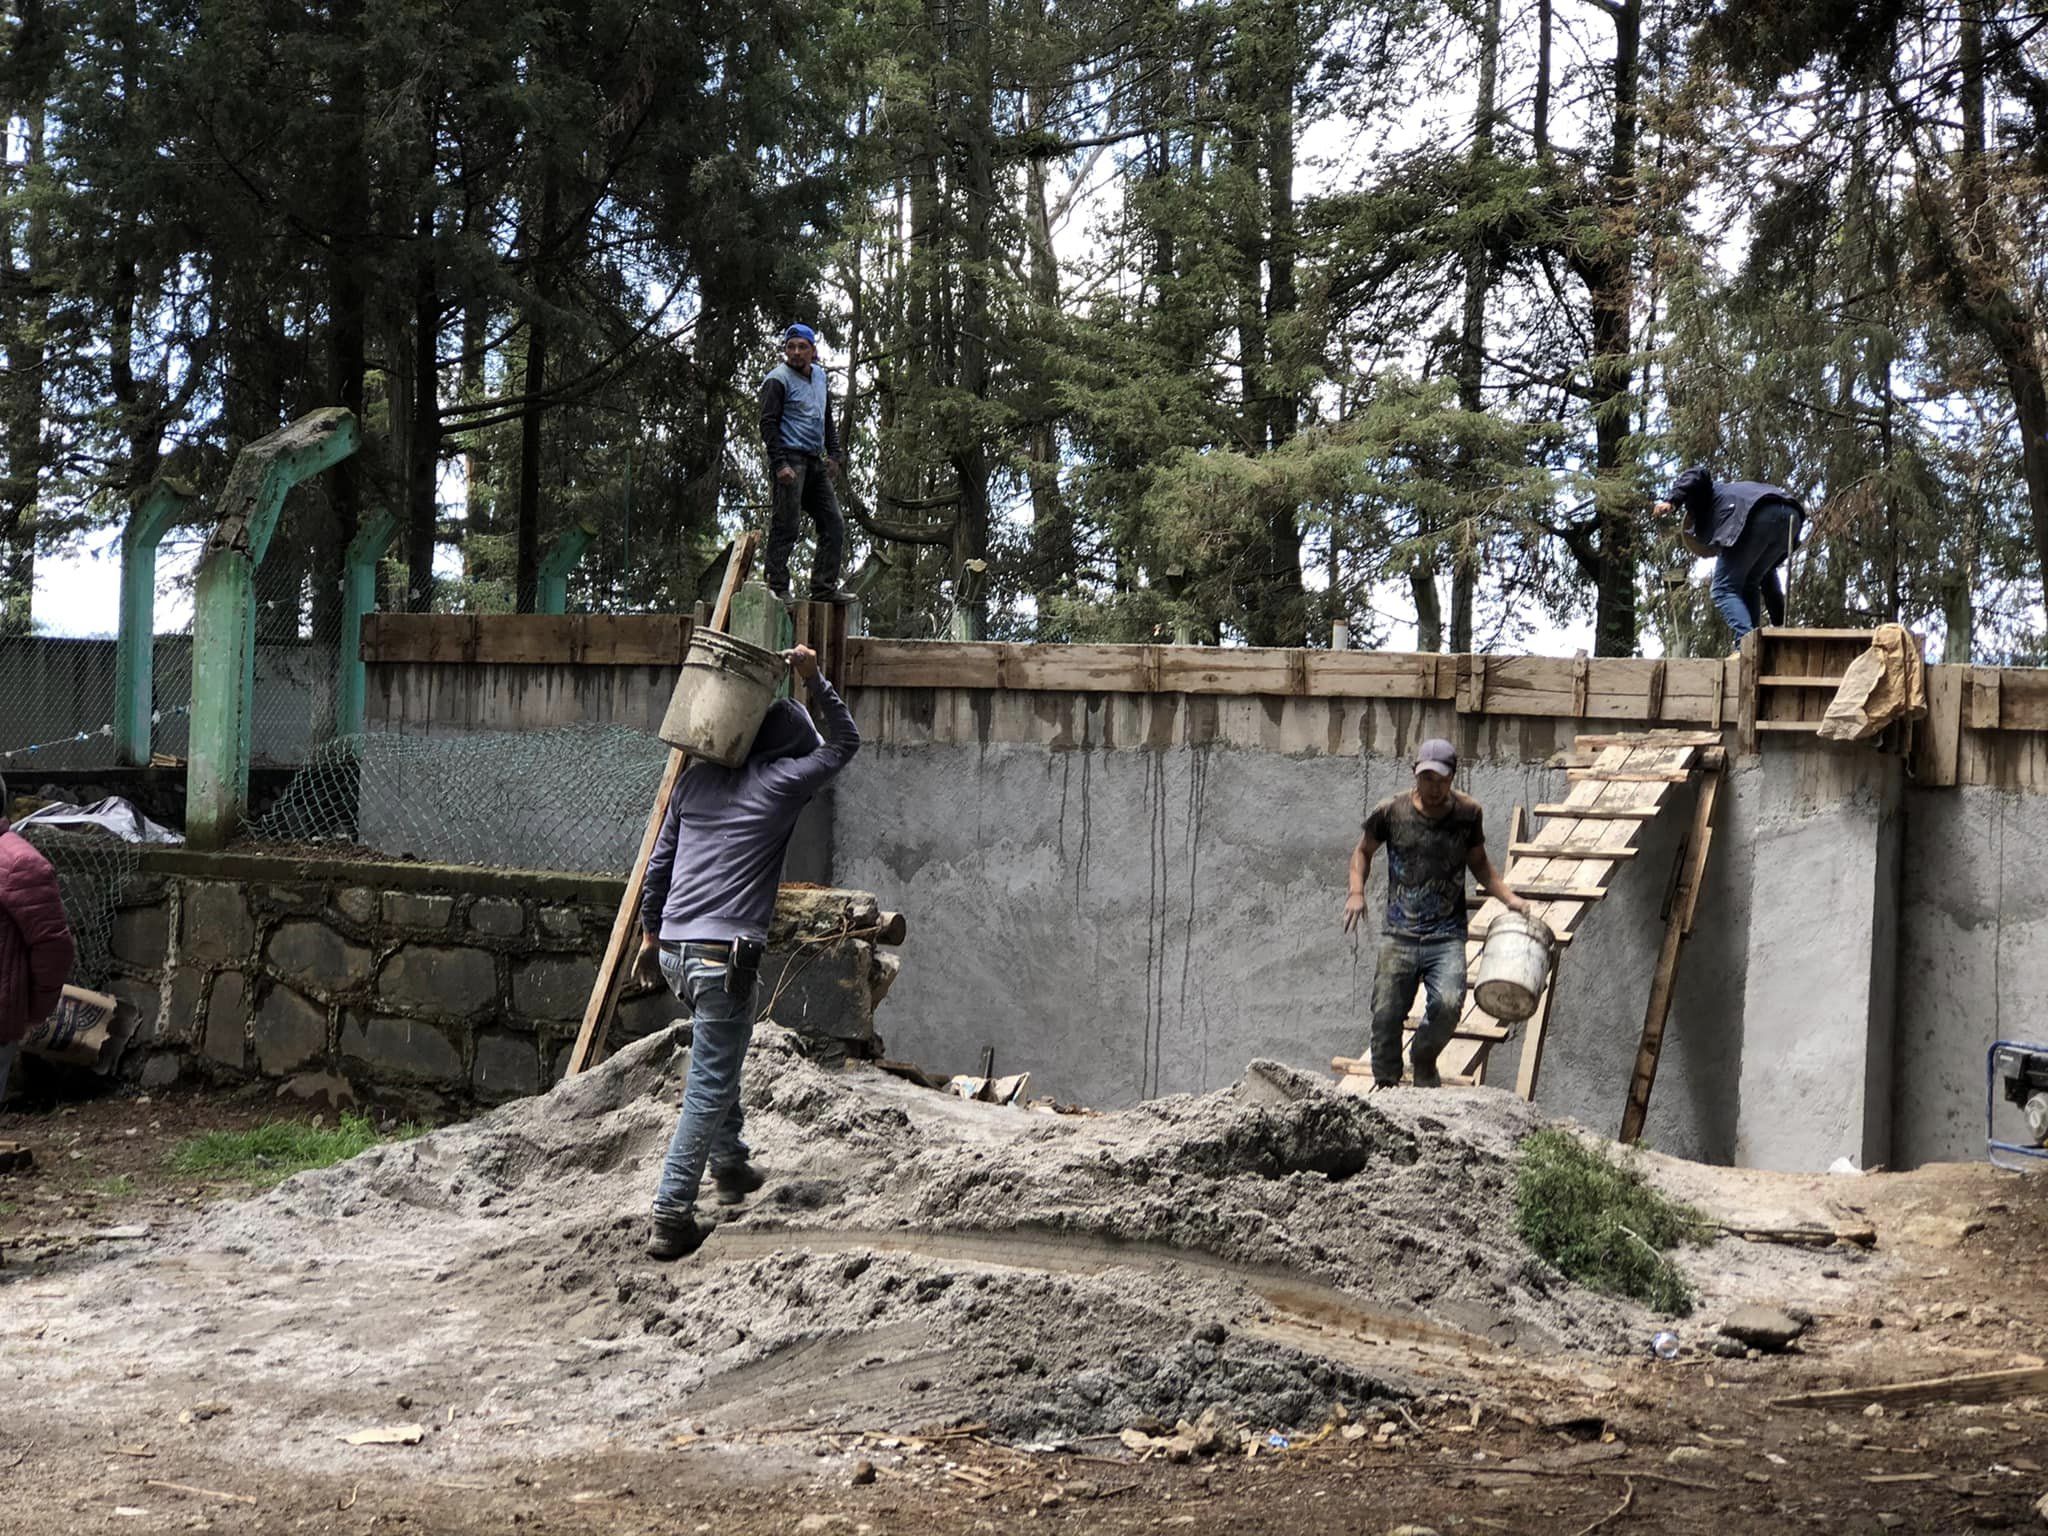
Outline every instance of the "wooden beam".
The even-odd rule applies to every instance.
[[[1523,855],[1556,859],[1623,861],[1635,858],[1640,850],[1631,847],[1623,848],[1602,847],[1590,844],[1545,844],[1533,842],[1511,843],[1508,850],[1510,857]]]
[[[1760,688],[1775,688],[1837,689],[1846,678],[1838,676],[1785,676],[1761,676],[1757,681]]]
[[[688,648],[691,625],[689,616],[652,614],[476,615],[374,613],[363,616],[360,651],[364,663],[397,664],[582,665],[602,666],[679,666]]]
[[[1706,775],[1700,784],[1688,837],[1677,854],[1678,884],[1665,916],[1665,927],[1623,1115],[1619,1140],[1626,1144],[1640,1139],[1659,1061],[1683,941],[1690,933],[1712,834],[1712,820],[1722,776],[1717,772]]]
[[[1870,629],[1808,628],[1784,626],[1766,626],[1754,631],[1767,640],[1810,640],[1814,641],[1843,640],[1869,642],[1875,630]]]
[[[1822,721],[1818,719],[1804,720],[1760,719],[1754,722],[1753,729],[1758,732],[1798,733],[1817,734]]]
[[[1539,882],[1523,883],[1511,880],[1507,882],[1515,894],[1531,901],[1548,900],[1596,901],[1603,900],[1608,893],[1604,887],[1581,887],[1568,884]]]
[[[1596,749],[1614,746],[1669,746],[1716,747],[1722,745],[1722,734],[1717,731],[1692,732],[1660,729],[1642,733],[1604,734],[1579,734],[1574,736],[1574,748]]]
[[[1762,631],[1754,630],[1743,637],[1738,648],[1737,717],[1737,740],[1739,754],[1752,757],[1757,752],[1756,731],[1760,691],[1756,686],[1756,680],[1761,672]]]
[[[575,1076],[594,1064],[602,1052],[609,1023],[639,947],[636,941],[646,870],[670,802],[687,760],[686,752],[670,750],[636,857],[628,872],[614,923],[564,1075]],[[722,633],[729,628],[733,598],[751,565],[759,534],[751,529],[735,542],[709,628]]]
[[[1576,768],[1568,770],[1568,779],[1574,782],[1591,782],[1616,784],[1681,783],[1687,781],[1695,770],[1688,768],[1676,768],[1644,771],[1640,770],[1606,770],[1595,768]]]
[[[1655,819],[1660,812],[1660,806],[1619,806],[1605,807],[1596,805],[1580,806],[1564,804],[1538,804],[1534,812],[1537,816],[1594,820],[1626,820],[1647,821]]]
[[[1940,1403],[1967,1404],[2006,1400],[2048,1394],[2048,1367],[2025,1367],[1995,1371],[1972,1373],[1916,1381],[1797,1394],[1771,1399],[1771,1407],[1845,1407],[1877,1404],[1915,1406]]]

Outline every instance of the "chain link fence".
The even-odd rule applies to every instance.
[[[669,749],[652,735],[623,726],[594,724],[530,731],[427,736],[378,731],[325,742],[249,832],[254,840],[271,845],[314,846],[431,861],[576,872],[616,873],[632,863]]]
[[[76,945],[76,955],[70,979],[76,985],[98,988],[109,976],[113,950],[113,927],[122,893],[139,867],[139,846],[110,834],[80,829],[43,827],[31,824],[18,828],[22,836],[49,860],[57,877],[68,922]]]

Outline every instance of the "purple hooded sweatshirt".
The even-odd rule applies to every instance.
[[[694,761],[679,780],[647,867],[640,908],[643,931],[666,942],[765,939],[780,882],[787,846],[803,807],[854,757],[860,739],[848,707],[821,674],[809,680],[810,694],[826,720],[827,734],[822,740],[804,707],[791,699],[772,704],[745,762],[736,769]]]

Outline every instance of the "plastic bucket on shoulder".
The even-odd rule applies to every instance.
[[[680,674],[658,734],[664,742],[699,758],[731,768],[744,762],[788,667],[780,655],[711,629],[695,630]]]
[[[1497,1020],[1514,1024],[1533,1016],[1550,975],[1557,942],[1553,931],[1539,919],[1508,910],[1494,917],[1480,954],[1473,991],[1480,1008]]]

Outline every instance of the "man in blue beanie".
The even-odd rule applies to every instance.
[[[1659,516],[1682,513],[1681,530],[1694,550],[1712,549],[1717,559],[1711,595],[1738,646],[1746,634],[1766,622],[1784,623],[1785,600],[1778,572],[1798,539],[1805,512],[1800,502],[1783,488],[1763,482],[1715,482],[1705,466],[1693,466],[1679,475],[1668,498],[1655,506]]]
[[[844,544],[844,521],[829,477],[834,467],[843,475],[847,464],[833,424],[826,371],[816,360],[816,334],[809,325],[790,325],[783,336],[783,361],[764,380],[760,393],[760,422],[772,477],[772,516],[764,560],[766,581],[771,591],[784,602],[790,600],[790,560],[798,538],[802,515],[808,511],[816,531],[816,548],[809,596],[811,601],[841,603],[853,600],[839,585]]]
[[[649,1255],[666,1262],[696,1251],[708,1233],[695,1219],[694,1204],[708,1163],[720,1205],[736,1205],[763,1183],[743,1139],[740,1076],[755,1017],[758,972],[790,838],[804,806],[851,760],[859,746],[858,732],[846,704],[819,671],[814,651],[798,645],[788,655],[828,728],[822,739],[804,706],[789,698],[773,703],[744,762],[734,769],[703,761],[692,762],[678,780],[645,873],[641,910],[643,942],[635,967],[643,976],[657,964],[670,989],[690,1008],[693,1032],[683,1103],[654,1198]]]

